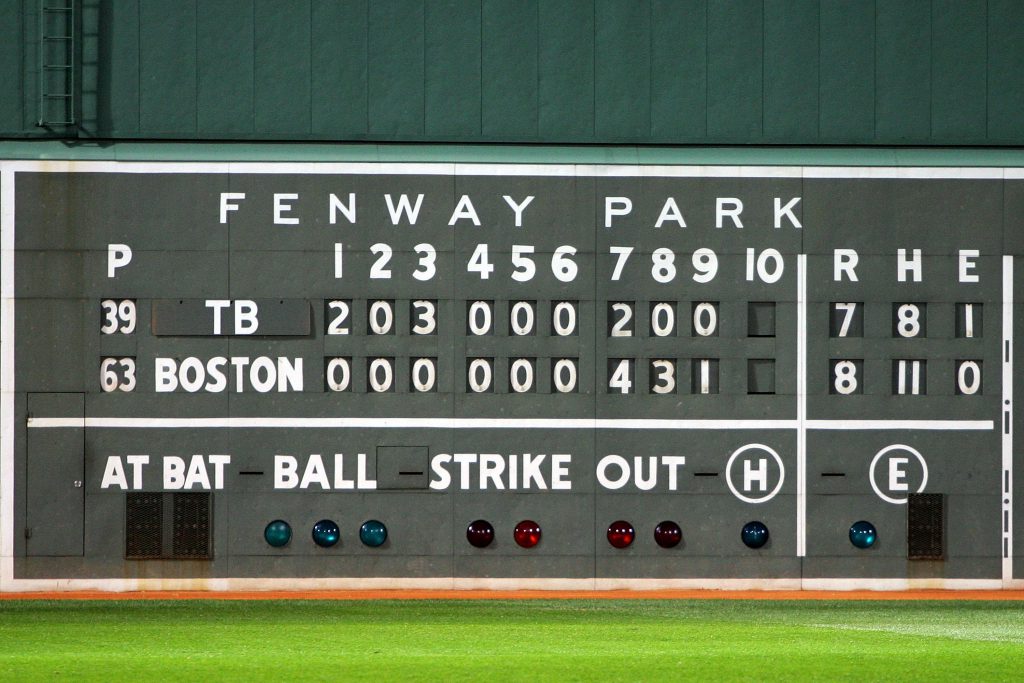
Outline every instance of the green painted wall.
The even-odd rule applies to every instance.
[[[82,137],[208,140],[293,140],[691,144],[1021,145],[1024,133],[1024,3],[1011,0],[519,0],[78,0],[82,33],[78,51]],[[38,0],[0,1],[0,137],[23,137],[64,134],[37,128]]]

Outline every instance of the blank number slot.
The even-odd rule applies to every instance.
[[[753,337],[774,337],[776,334],[776,302],[748,302],[748,336]]]
[[[747,362],[748,394],[776,394],[775,381],[775,359],[749,359]]]

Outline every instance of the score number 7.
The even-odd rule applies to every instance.
[[[834,305],[836,312],[843,312],[844,314],[839,326],[838,337],[844,337],[848,336],[855,312],[857,304],[852,302],[842,303],[844,302],[837,302]]]

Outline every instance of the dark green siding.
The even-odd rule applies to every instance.
[[[1024,138],[1024,4],[1018,0],[399,0],[356,0],[77,0],[82,20],[80,136],[105,138],[678,144],[1021,145]],[[37,0],[0,1],[0,136],[19,137],[61,134],[37,128]]]
[[[22,129],[22,55],[19,48],[23,14],[20,1],[0,2],[0,131],[15,131]]]

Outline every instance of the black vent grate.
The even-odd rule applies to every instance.
[[[126,499],[126,508],[125,553],[127,559],[153,559],[162,557],[163,502],[161,493],[128,493]]]
[[[210,538],[210,493],[175,493],[173,497],[173,559],[211,559]]]
[[[944,560],[944,498],[942,494],[919,494],[909,494],[908,505],[908,560]]]
[[[213,560],[211,493],[127,493],[125,506],[125,558],[132,560],[166,559],[191,560]]]

